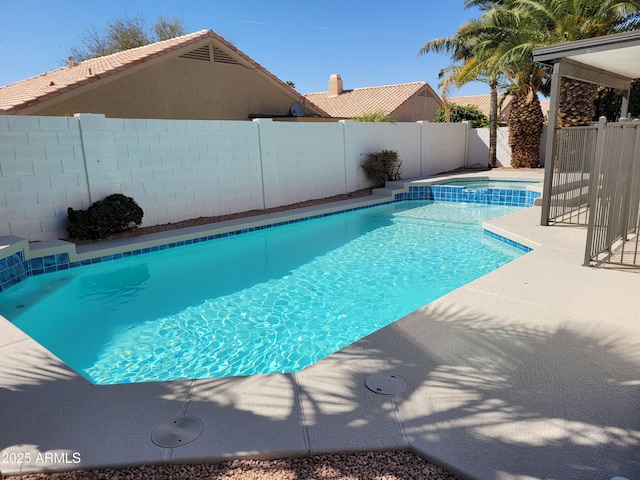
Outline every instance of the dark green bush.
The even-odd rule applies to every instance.
[[[388,113],[381,111],[376,111],[372,112],[366,113],[351,119],[357,122],[379,122],[396,123],[395,118]]]
[[[120,194],[113,194],[100,201],[96,201],[86,210],[75,210],[70,207],[68,208],[67,229],[71,238],[95,240],[105,238],[111,235],[136,228],[142,223],[143,211],[138,205],[133,198]]]
[[[393,150],[383,150],[368,154],[368,159],[361,165],[369,179],[375,182],[376,186],[383,186],[386,181],[391,181],[401,179],[401,168],[402,162],[398,155],[398,152]]]
[[[476,106],[471,105],[461,106],[454,103],[449,103],[449,121],[452,123],[459,123],[465,121],[469,121],[473,128],[488,128],[490,124],[489,118],[481,112],[480,112]],[[442,123],[447,122],[446,112],[443,106],[436,113],[434,121],[436,123]]]

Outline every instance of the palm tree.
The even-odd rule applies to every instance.
[[[511,166],[515,168],[534,168],[539,166],[539,154],[544,121],[544,117],[537,93],[546,74],[546,69],[533,67],[529,69],[523,69],[515,73],[516,81],[509,91],[513,98],[507,124],[509,131],[509,143],[511,150]]]
[[[494,76],[501,74],[507,85],[507,92],[513,99],[507,124],[509,128],[509,142],[511,149],[511,166],[515,168],[538,166],[540,143],[544,119],[537,93],[547,72],[532,62],[532,49],[539,44],[539,31],[529,18],[521,16],[516,11],[506,7],[498,6],[485,11],[476,25],[475,34],[482,39],[477,43],[475,51],[484,58],[487,71]]]
[[[513,167],[535,166],[538,162],[539,140],[542,129],[543,118],[536,92],[544,79],[543,70],[533,63],[532,51],[536,47],[634,28],[637,24],[640,0],[621,1],[613,0],[466,0],[465,7],[479,7],[483,12],[478,21],[466,23],[473,26],[465,34],[476,38],[472,54],[481,58],[486,72],[501,72],[510,82],[509,91],[514,99],[508,123]],[[569,107],[573,114],[559,114],[572,124],[587,123],[593,119],[592,100],[596,87],[574,83],[572,97],[564,101],[561,109]],[[582,99],[579,104],[575,98]]]
[[[497,126],[498,104],[498,79],[496,75],[494,75],[487,79],[490,89],[490,144],[489,163],[490,167],[495,168],[497,161]],[[465,9],[474,7],[478,7],[482,10],[487,10],[491,7],[500,5],[504,2],[500,0],[466,0],[464,6]]]
[[[444,52],[451,53],[455,63],[443,69],[439,73],[441,93],[445,108],[445,114],[448,118],[449,112],[447,98],[450,89],[454,87],[458,88],[472,81],[482,81],[488,83],[491,91],[490,120],[489,164],[490,168],[495,168],[497,163],[497,96],[498,80],[496,76],[487,76],[481,58],[473,54],[474,44],[479,40],[473,35],[469,35],[468,31],[472,28],[472,23],[462,25],[453,36],[434,39],[426,42],[420,50],[418,55],[422,55],[432,52]]]
[[[494,9],[508,9],[522,19],[527,19],[527,23],[533,27],[538,46],[549,45],[599,36],[638,28],[638,15],[640,11],[640,0],[495,0],[466,0],[465,7],[478,7],[486,13]],[[598,85],[564,77],[561,80],[561,92],[559,100],[558,117],[559,126],[584,125],[591,122],[595,115],[595,100],[597,96]],[[524,47],[521,52],[528,51]]]
[[[543,121],[542,111],[536,93],[544,76],[540,69],[535,68],[531,60],[533,47],[537,45],[535,29],[529,27],[527,18],[521,18],[509,9],[495,6],[485,10],[479,19],[467,22],[460,27],[453,36],[446,39],[438,39],[427,42],[421,51],[446,51],[448,47],[457,63],[451,70],[455,74],[453,83],[460,85],[472,80],[484,79],[492,89],[494,115],[492,121],[497,123],[497,88],[499,81],[508,85],[508,93],[513,96],[511,112],[508,122],[512,155],[511,165],[516,168],[537,166]]]

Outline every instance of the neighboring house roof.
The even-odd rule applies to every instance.
[[[469,105],[474,106],[482,113],[488,117],[490,113],[490,94],[484,95],[463,96],[455,97],[449,97],[445,100],[449,103],[452,103],[461,106],[465,106]],[[510,99],[505,99],[502,106],[503,111],[507,105],[505,104],[510,103]]]
[[[453,97],[448,97],[447,102],[462,106],[473,105],[482,113],[488,117],[490,116],[490,94],[486,94],[484,95],[463,96]],[[506,120],[511,107],[512,97],[508,95],[502,102],[499,115],[500,119]],[[546,117],[548,113],[550,105],[550,101],[540,101],[543,114]],[[498,101],[500,102],[502,95],[499,94]]]
[[[223,62],[230,58],[254,70],[276,86],[288,90],[294,100],[304,104],[313,113],[320,116],[330,116],[315,105],[310,105],[303,96],[269,72],[256,62],[211,30],[203,30],[194,33],[101,57],[87,60],[76,64],[70,56],[67,66],[18,82],[0,88],[0,114],[19,114],[30,107],[51,101],[62,95],[76,91],[80,92],[128,73],[128,71],[160,60],[167,55],[180,55],[192,45],[207,39],[214,40],[214,58],[217,53]]]
[[[349,90],[343,90],[337,95],[331,95],[327,92],[310,93],[303,95],[308,99],[328,113],[333,117],[344,118],[352,118],[371,113],[382,112],[391,115],[413,97],[422,94],[428,94],[441,103],[438,96],[426,82],[413,82],[413,83],[357,88]]]

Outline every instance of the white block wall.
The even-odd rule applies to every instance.
[[[488,166],[489,148],[489,128],[470,129],[469,144],[469,150],[467,159],[468,165],[479,164],[483,166]],[[509,133],[507,127],[499,127],[497,130],[497,147],[496,151],[497,161],[497,167],[511,168],[511,150],[509,146]],[[547,126],[545,124],[541,138],[540,155],[540,164],[544,166],[545,149],[546,141],[546,130]]]
[[[260,166],[258,128],[250,122],[231,121],[226,122],[108,119],[101,115],[79,115],[87,162],[87,173],[91,187],[91,202],[99,200],[112,193],[121,193],[133,197],[144,211],[143,226],[160,224],[207,216],[213,216],[263,208],[263,196]]]
[[[344,142],[344,126],[339,123],[304,123],[274,122],[269,119],[255,120],[260,130],[260,149],[262,162],[265,208],[287,205],[310,199],[328,197],[346,192],[345,181]]]
[[[452,170],[452,159],[457,158],[465,159],[463,163],[457,166],[460,167],[467,165],[468,143],[468,139],[471,129],[468,123],[429,123],[423,122],[422,137],[422,163],[420,176],[428,176]]]
[[[93,114],[82,114],[75,117],[0,116],[0,237],[12,235],[39,241],[66,237],[65,225],[68,207],[83,209],[113,193],[120,193],[133,197],[145,212],[143,225],[155,225],[205,216],[213,216],[285,205],[362,189],[371,185],[360,166],[369,153],[384,149],[397,150],[402,161],[402,178],[413,178],[447,171],[466,165],[468,129],[467,124],[395,123],[361,123],[349,121],[334,123],[274,122],[269,119],[246,121],[205,121],[112,119]]]
[[[489,157],[489,128],[480,128],[476,129],[472,129],[470,133],[469,143],[470,151],[469,149],[468,161],[470,165],[475,164],[479,164],[483,166],[487,166]],[[508,129],[505,127],[499,127],[497,130],[497,148],[496,152],[497,160],[497,167],[510,167],[510,163],[511,153],[508,141]]]
[[[345,121],[345,147],[347,187],[349,191],[359,190],[367,187],[371,184],[361,167],[362,163],[367,160],[368,154],[385,149],[398,151],[399,157],[402,161],[401,173],[403,178],[414,178],[420,175],[421,150],[420,123],[374,123]],[[455,161],[463,161],[463,156]]]
[[[89,207],[88,187],[79,126],[76,119],[65,117],[26,117],[0,116],[0,236],[12,235],[27,238],[32,241],[56,238],[64,231],[68,206],[83,208]]]

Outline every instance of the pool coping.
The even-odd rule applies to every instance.
[[[540,208],[535,206],[489,222],[494,228],[538,245],[532,252],[416,311],[377,332],[295,374],[105,386],[93,386],[5,320],[0,320],[0,405],[0,453],[30,454],[32,463],[0,463],[2,474],[165,463],[217,462],[234,458],[272,458],[371,450],[412,450],[468,479],[519,480],[526,478],[609,478],[618,475],[630,478],[640,469],[640,421],[637,416],[640,327],[638,323],[640,275],[581,267],[585,233],[579,229],[539,226]],[[194,442],[175,448],[160,448],[151,442],[151,433],[161,422],[181,416],[192,416],[202,420],[203,432]],[[366,377],[377,372],[393,372],[407,380],[407,391],[394,395],[378,395],[365,388]]]

